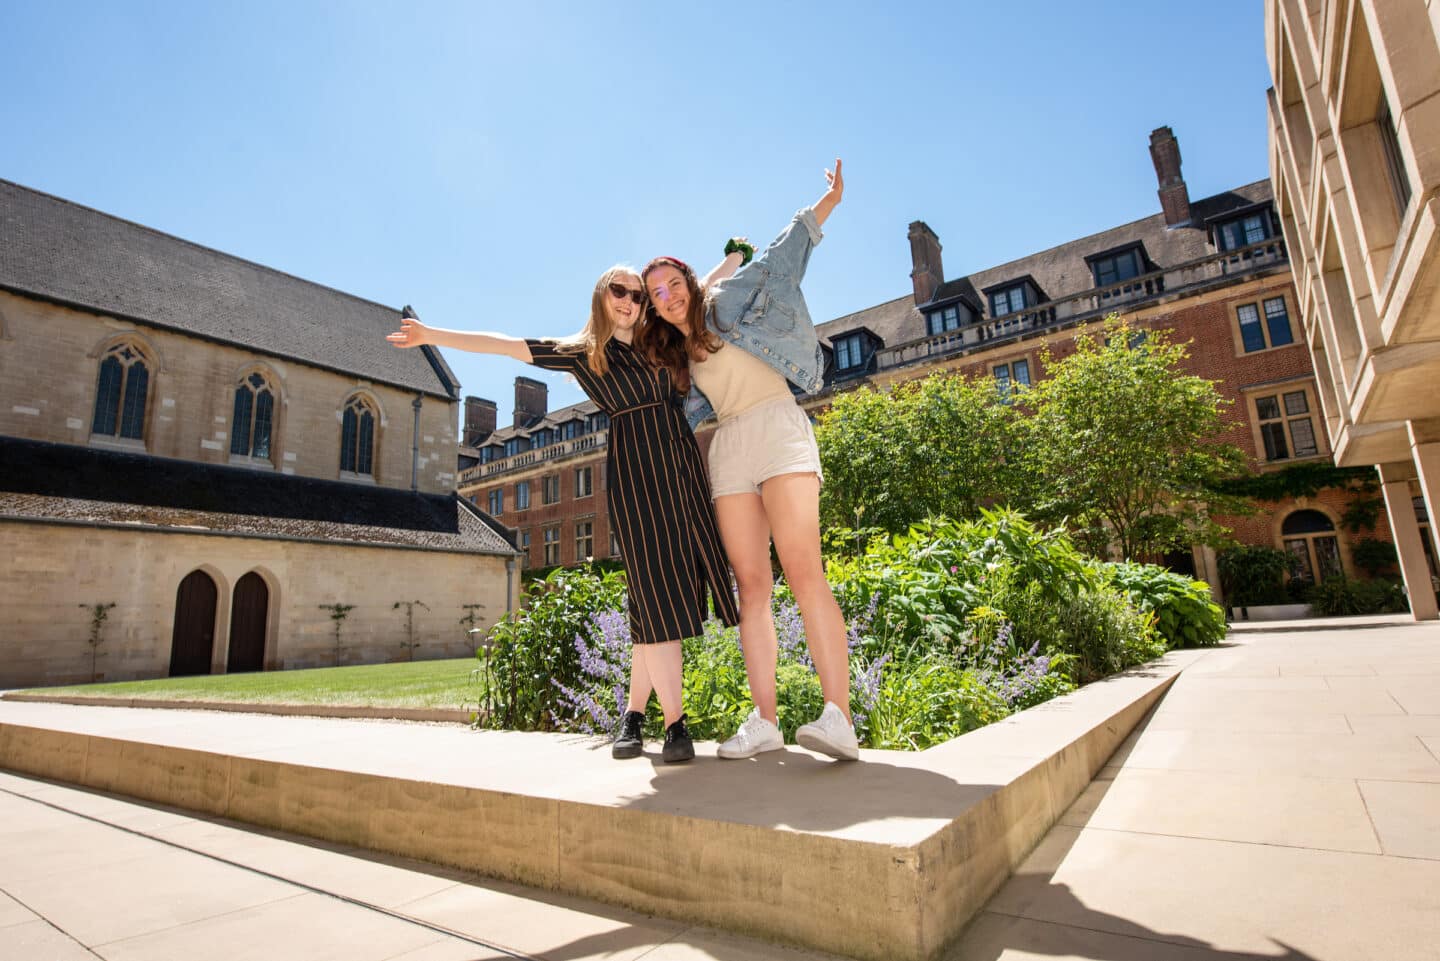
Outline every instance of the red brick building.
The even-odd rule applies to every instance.
[[[1215,382],[1232,403],[1227,412],[1231,441],[1248,453],[1257,471],[1277,471],[1293,464],[1332,461],[1315,382],[1313,353],[1299,322],[1291,268],[1267,179],[1193,201],[1181,175],[1179,146],[1168,127],[1152,133],[1150,147],[1158,178],[1160,213],[972,274],[946,280],[939,237],[922,221],[909,225],[912,291],[904,296],[818,325],[829,356],[825,389],[804,401],[807,407],[824,407],[835,393],[864,385],[882,386],[947,370],[1028,383],[1045,376],[1039,352],[1043,344],[1058,358],[1072,352],[1075,335],[1095,328],[1109,313],[1121,313],[1137,326],[1168,329],[1190,345],[1190,371]],[[481,462],[461,472],[460,491],[517,529],[532,566],[611,556],[603,498],[604,426],[594,427],[594,405],[582,404],[549,414],[536,401],[535,382],[517,378],[517,416],[513,427],[494,431],[492,404],[488,435],[477,445]],[[1240,541],[1292,550],[1310,576],[1353,571],[1352,536],[1340,522],[1350,495],[1328,489],[1312,498],[1284,501],[1264,515],[1225,519]],[[1199,547],[1168,562],[1216,585],[1218,579],[1213,551]],[[595,476],[595,496],[575,492],[576,471],[589,465]],[[559,500],[542,502],[535,491],[557,479]],[[1390,538],[1383,513],[1369,537]],[[701,429],[702,449],[708,445],[708,429]],[[518,505],[528,487],[529,507]]]

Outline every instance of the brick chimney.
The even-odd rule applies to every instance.
[[[495,431],[497,424],[497,406],[495,402],[474,396],[465,396],[465,411],[464,428],[462,432],[462,446],[471,447],[479,447]]]
[[[514,386],[515,394],[513,427],[518,428],[528,427],[544,417],[548,409],[548,389],[546,383],[526,377],[520,376],[515,379]]]
[[[922,305],[933,300],[935,293],[945,280],[941,254],[942,248],[937,236],[922,220],[910,223],[908,234],[912,255],[912,279],[916,305]]]
[[[1191,221],[1191,213],[1187,187],[1181,173],[1181,158],[1178,142],[1171,128],[1166,126],[1154,130],[1150,137],[1150,151],[1159,183],[1158,194],[1168,228],[1188,225]]]

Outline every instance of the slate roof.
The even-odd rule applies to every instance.
[[[448,399],[459,398],[459,382],[439,352],[428,346],[412,350],[395,350],[383,336],[396,329],[399,310],[317,284],[4,180],[0,180],[0,289],[156,327],[165,328],[249,350]]]
[[[587,400],[549,412],[542,418],[528,425],[519,427],[512,426],[496,428],[479,447],[484,447],[503,443],[507,440],[516,436],[527,437],[542,429],[554,429],[568,421],[587,418],[601,411],[599,406],[591,401]]]
[[[338,544],[420,548],[464,553],[509,555],[516,552],[504,527],[455,494],[434,495],[252,470],[70,445],[0,437],[0,521],[33,518],[325,541]]]
[[[931,303],[966,300],[988,316],[990,306],[980,291],[1028,276],[1052,299],[1060,299],[1095,288],[1094,277],[1085,257],[1140,242],[1148,258],[1163,269],[1215,254],[1208,225],[1214,220],[1272,200],[1273,193],[1269,180],[1263,180],[1192,202],[1190,225],[1168,228],[1162,213],[1115,227],[1000,265],[943,282]],[[822,340],[828,343],[832,337],[863,326],[876,333],[888,347],[928,337],[923,313],[915,306],[913,293],[894,300],[816,325]]]

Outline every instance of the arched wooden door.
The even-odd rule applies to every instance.
[[[233,596],[227,669],[228,673],[263,671],[266,628],[268,617],[268,588],[260,574],[249,572],[237,582]]]
[[[217,598],[217,588],[211,577],[199,569],[188,574],[181,582],[177,592],[169,676],[210,674]]]

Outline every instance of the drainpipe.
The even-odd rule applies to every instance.
[[[414,411],[414,417],[412,449],[412,474],[411,489],[413,493],[418,490],[419,444],[420,416],[422,404],[422,395],[418,394],[411,403]]]
[[[507,581],[506,604],[506,611],[507,615],[511,613],[513,609],[513,579],[516,568],[516,560],[513,556],[506,560]]]

